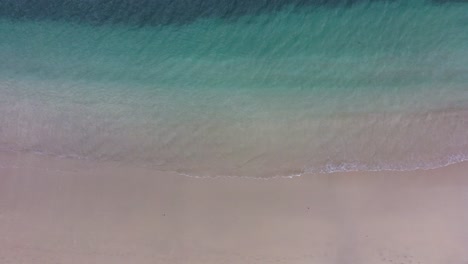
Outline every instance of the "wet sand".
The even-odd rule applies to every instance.
[[[140,168],[133,168],[109,163],[102,164],[4,152],[0,157],[0,263],[68,264],[171,263],[209,264],[232,263],[280,263],[335,264],[421,263],[460,264],[468,262],[468,162],[428,171],[400,172],[360,172],[311,175],[289,179],[258,180],[237,178],[198,179]]]

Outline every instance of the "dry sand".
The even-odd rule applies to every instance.
[[[194,264],[248,263],[367,264],[391,263],[396,264],[463,264],[468,263],[468,162],[428,171],[400,172],[339,173],[323,175],[310,175],[289,179],[256,180],[236,178],[198,179],[111,164],[97,164],[21,154],[3,153],[0,158],[0,264],[93,264],[185,263]]]

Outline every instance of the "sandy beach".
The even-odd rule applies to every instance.
[[[320,264],[375,263],[432,263],[457,264],[468,263],[468,227],[468,162],[433,170],[406,172],[366,172],[307,175],[290,179],[278,179],[259,180],[240,178],[196,179],[179,175],[117,165],[58,159],[34,155],[3,153],[0,158],[0,263],[68,264],[169,263],[213,264],[226,263],[315,263]]]

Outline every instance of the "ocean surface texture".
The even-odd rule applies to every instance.
[[[191,1],[173,0],[0,0],[0,151],[27,152],[62,158],[84,159],[99,162],[109,161],[203,177],[227,176],[268,177],[355,170],[408,170],[436,168],[468,159],[468,3],[464,1],[430,1],[416,0],[374,1],[240,0],[236,1],[196,0]]]

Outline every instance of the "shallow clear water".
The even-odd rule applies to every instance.
[[[91,23],[64,18],[42,19],[4,17],[0,24],[0,149],[34,152],[56,156],[98,160],[111,160],[201,176],[231,175],[268,177],[293,175],[305,172],[328,172],[344,170],[407,170],[438,167],[468,158],[468,4],[455,2],[442,4],[425,1],[376,1],[334,6],[318,5],[295,7],[286,5],[277,11],[244,13],[236,17],[202,16],[185,23],[144,24],[137,27],[135,23]]]

